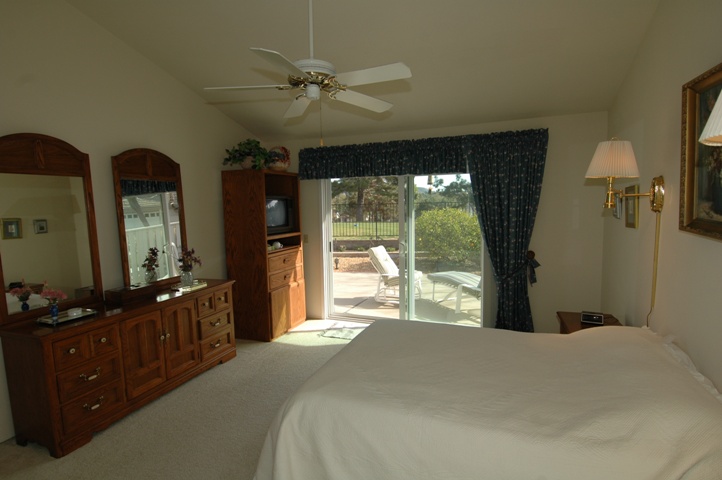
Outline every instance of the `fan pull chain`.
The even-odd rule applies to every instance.
[[[320,146],[324,146],[323,134],[322,117],[322,100],[319,100],[319,117],[320,137]]]

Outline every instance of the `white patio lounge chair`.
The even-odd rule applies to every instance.
[[[437,282],[455,288],[437,303],[442,302],[450,298],[456,292],[456,298],[455,313],[460,313],[462,295],[465,293],[475,296],[477,298],[481,298],[481,277],[472,273],[453,271],[447,271],[428,274],[428,279],[432,281],[432,301],[435,301],[435,288]]]
[[[398,298],[398,289],[400,281],[398,267],[391,258],[383,245],[367,249],[367,252],[372,264],[379,274],[377,286],[377,291],[374,298],[377,302],[382,303],[388,302],[390,297]],[[421,279],[423,273],[419,271],[414,271],[414,286],[416,297],[421,297],[422,292]]]

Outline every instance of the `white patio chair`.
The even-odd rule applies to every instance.
[[[379,274],[377,286],[377,291],[374,298],[377,302],[382,303],[388,302],[390,297],[394,297],[398,298],[398,289],[400,281],[398,267],[391,258],[383,245],[367,249],[367,252],[372,264]],[[422,276],[422,272],[414,271],[414,287],[416,296],[421,298],[422,290],[421,282]]]

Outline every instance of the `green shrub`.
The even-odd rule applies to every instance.
[[[416,245],[417,251],[424,251],[431,257],[437,259],[447,259],[453,262],[461,264],[476,263],[480,257],[481,233],[477,218],[459,209],[451,208],[442,208],[423,212],[416,220]]]

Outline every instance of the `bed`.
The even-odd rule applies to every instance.
[[[568,335],[526,333],[381,319],[368,327],[312,376],[282,407],[269,430],[257,467],[256,480],[393,479],[576,479],[722,479],[722,398],[709,381],[695,371],[688,357],[671,343],[647,329],[628,327],[596,327]]]

